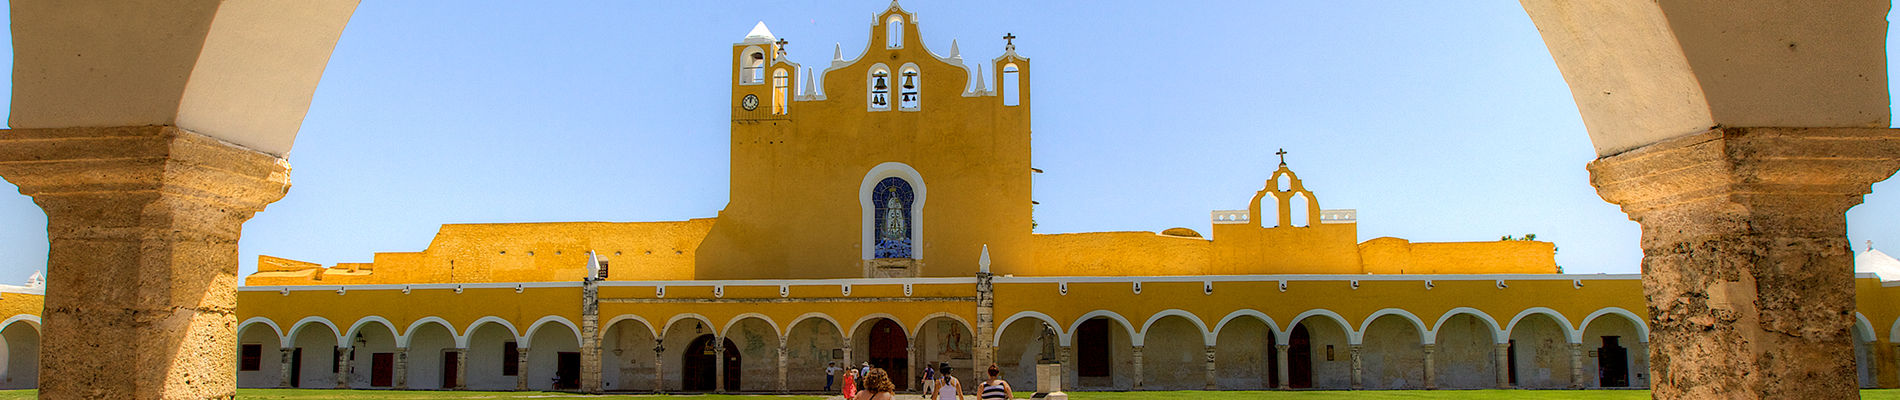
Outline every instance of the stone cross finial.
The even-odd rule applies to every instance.
[[[1286,166],[1284,156],[1289,153],[1282,148],[1278,152],[1274,153],[1279,156],[1280,160],[1280,166]]]
[[[1016,37],[1011,33],[1006,33],[1006,36],[1002,37],[1006,40],[1006,50],[1014,51],[1013,41]]]
[[[783,38],[779,38],[777,42],[777,49],[776,51],[778,58],[784,58],[786,54],[786,50],[785,48],[789,41]]]

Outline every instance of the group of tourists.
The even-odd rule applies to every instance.
[[[895,395],[895,386],[887,372],[881,368],[875,368],[864,362],[859,368],[847,369],[839,368],[834,361],[826,369],[826,392],[830,391],[838,373],[843,370],[842,396],[849,400],[892,400]],[[928,400],[960,400],[964,391],[960,381],[952,375],[950,363],[944,362],[935,369],[928,367],[924,369],[921,383]],[[987,370],[989,379],[980,385],[977,395],[981,400],[1014,399],[1012,387],[999,377],[1000,369],[992,363]]]

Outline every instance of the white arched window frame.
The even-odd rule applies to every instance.
[[[740,73],[740,84],[745,85],[755,85],[764,83],[764,71],[766,64],[766,54],[762,49],[756,46],[749,46],[741,52],[739,63]]]
[[[778,115],[788,114],[788,104],[790,97],[789,75],[787,70],[780,68],[773,71],[772,94],[772,113]]]
[[[1004,104],[1006,106],[1015,106],[1020,105],[1021,96],[1020,93],[1021,84],[1020,79],[1020,70],[1015,63],[1005,64],[1002,74],[1003,82],[998,85],[1002,87]]]
[[[908,63],[900,67],[895,80],[897,88],[899,109],[905,111],[918,111],[921,107],[921,96],[922,78],[919,67],[914,64]]]
[[[886,65],[880,63],[874,65],[868,70],[866,80],[867,110],[872,111],[888,111],[892,109],[892,104],[895,100],[893,91],[894,87],[890,70]]]
[[[1290,222],[1289,225],[1293,227],[1310,227],[1313,219],[1310,210],[1311,198],[1304,193],[1295,192],[1287,202]]]
[[[927,197],[927,187],[923,178],[915,169],[903,163],[895,162],[886,162],[872,168],[865,176],[858,191],[862,211],[861,220],[861,256],[865,261],[875,258],[876,238],[875,211],[876,207],[872,198],[872,192],[879,182],[887,178],[895,177],[906,180],[912,187],[914,200],[909,211],[912,249],[911,259],[923,259],[925,247],[921,239],[924,231],[925,209]]]
[[[904,25],[904,20],[901,16],[893,15],[886,20],[887,49],[899,49],[903,47]]]

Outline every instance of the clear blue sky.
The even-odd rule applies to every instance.
[[[1589,187],[1584,165],[1595,157],[1570,94],[1533,25],[1515,1],[1191,2],[1107,1],[1102,2],[905,1],[918,15],[926,47],[944,54],[956,38],[966,60],[986,60],[1001,54],[1004,33],[1015,33],[1020,53],[1035,60],[1034,165],[1048,172],[1036,178],[1038,233],[1157,230],[1180,226],[1208,233],[1211,210],[1241,209],[1276,166],[1273,151],[1282,147],[1324,209],[1358,209],[1360,240],[1389,236],[1419,241],[1486,241],[1530,232],[1561,247],[1556,260],[1570,273],[1633,273],[1639,270],[1638,226]],[[365,1],[357,10],[334,53],[290,157],[294,186],[287,197],[246,223],[240,252],[245,275],[262,253],[325,264],[370,261],[374,252],[421,251],[443,223],[677,220],[713,216],[727,203],[730,49],[760,20],[790,42],[790,58],[807,66],[827,66],[837,42],[850,59],[865,48],[873,15],[889,4],[883,1],[573,2],[434,1]],[[0,282],[14,283],[45,266],[44,214],[11,184],[0,184]],[[1900,185],[1884,183],[1848,216],[1856,251],[1869,239],[1899,248]]]

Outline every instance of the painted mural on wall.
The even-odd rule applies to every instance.
[[[902,178],[892,177],[883,179],[873,190],[873,202],[876,206],[876,241],[875,258],[910,258],[912,253],[911,233],[912,205],[914,198],[910,184]]]
[[[951,321],[937,321],[937,335],[940,339],[941,347],[938,354],[941,359],[970,359],[973,355],[971,340],[958,323]]]

